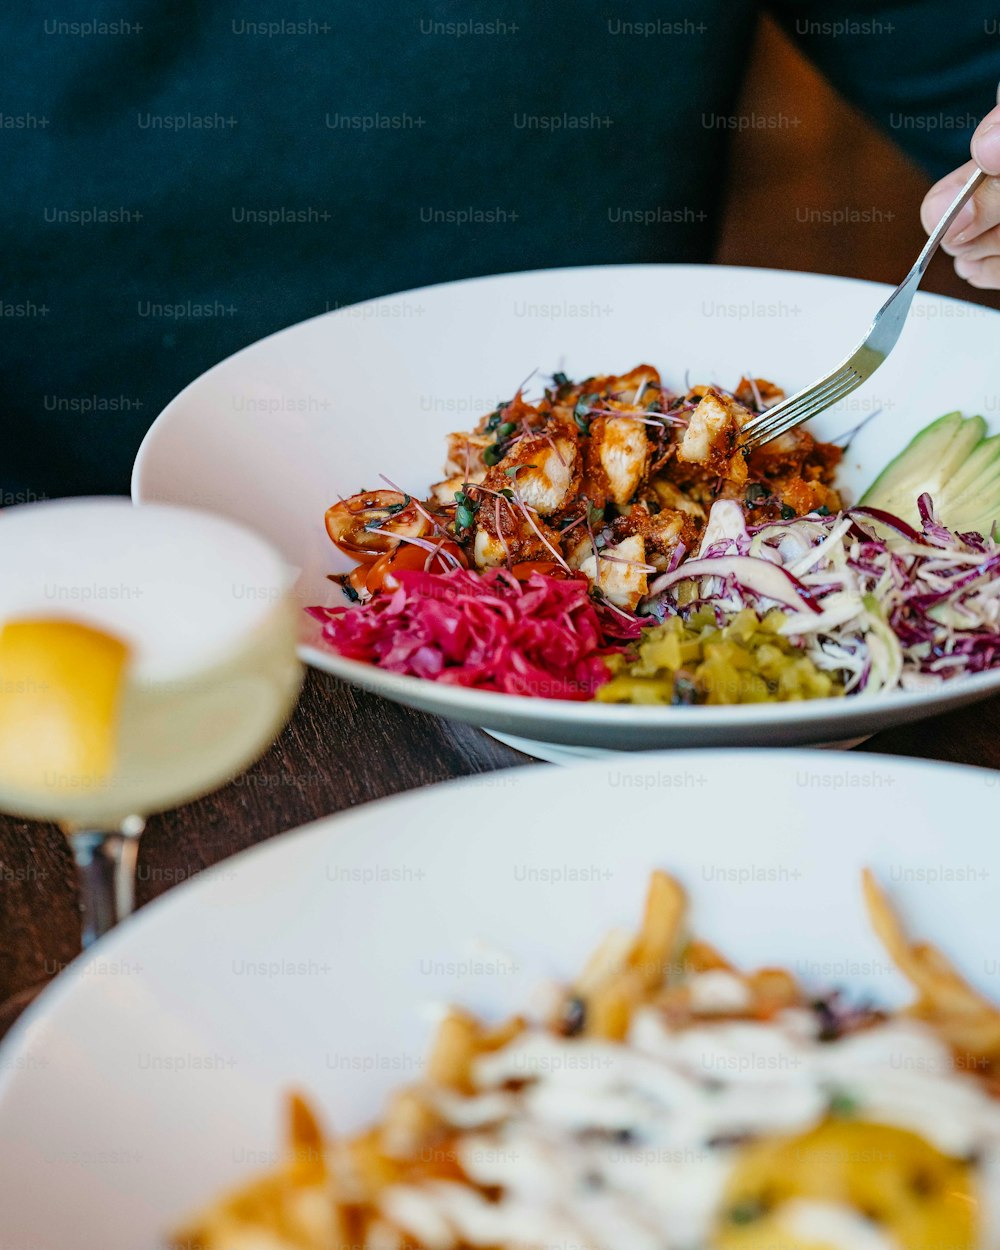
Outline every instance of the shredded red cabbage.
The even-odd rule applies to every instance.
[[[982,533],[953,533],[936,518],[929,495],[919,498],[920,530],[881,510],[859,507],[834,515],[813,514],[747,528],[729,501],[714,504],[700,554],[688,567],[700,576],[700,598],[681,607],[673,587],[686,567],[653,583],[656,594],[643,607],[658,619],[675,612],[686,614],[708,604],[727,619],[746,606],[762,612],[774,606],[793,607],[783,585],[769,583],[762,573],[769,563],[788,574],[810,599],[784,623],[780,631],[801,645],[819,667],[839,673],[848,692],[917,689],[953,677],[1000,667],[1000,543]],[[752,564],[753,577],[741,572]]]
[[[323,624],[323,636],[340,654],[392,671],[452,684],[505,693],[557,699],[588,700],[610,674],[601,657],[619,651],[621,642],[640,633],[643,625],[604,610],[590,598],[588,583],[580,578],[561,579],[534,572],[523,584],[502,568],[479,573],[459,568],[445,573],[406,571],[399,573],[400,589],[353,607],[306,609]]]
[[[951,533],[936,517],[929,496],[919,500],[920,530],[883,511],[859,507],[834,515],[814,514],[747,527],[743,510],[731,500],[714,503],[700,550],[689,559],[683,550],[654,582],[639,619],[594,599],[585,577],[556,578],[535,572],[523,583],[505,569],[399,572],[400,588],[353,607],[306,609],[322,623],[324,638],[341,654],[393,671],[467,687],[553,699],[587,700],[609,678],[604,659],[641,634],[643,625],[710,605],[720,626],[747,606],[761,614],[780,605],[788,618],[779,628],[821,668],[837,672],[849,693],[917,689],[950,678],[1000,667],[1000,543],[991,536]],[[695,598],[677,596],[680,582],[696,583]]]

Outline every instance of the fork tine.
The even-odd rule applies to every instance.
[[[840,373],[799,396],[794,403],[783,408],[779,407],[767,414],[767,420],[752,426],[748,424],[743,431],[743,444],[755,447],[769,441],[788,428],[790,424],[798,424],[808,420],[810,416],[835,402],[835,398],[850,381],[849,375]]]
[[[780,403],[747,423],[743,428],[744,441],[762,442],[771,436],[770,431],[785,423],[790,416],[798,419],[797,414],[814,410],[818,401],[833,392],[857,374],[848,366],[844,366],[818,383]]]
[[[840,401],[858,387],[864,380],[862,376],[851,369],[842,376],[836,386],[824,388],[822,395],[818,390],[810,395],[808,404],[797,406],[795,410],[778,415],[779,419],[770,425],[765,433],[751,435],[745,445],[755,450],[764,443],[781,436],[785,432],[810,419],[810,417]]]
[[[791,396],[756,416],[742,428],[747,434],[757,436],[760,431],[775,423],[776,419],[782,418],[789,412],[810,407],[818,395],[837,386],[848,371],[847,366],[842,366],[832,373],[803,390]]]
[[[863,379],[856,375],[841,380],[836,387],[826,389],[823,394],[812,397],[812,402],[798,407],[795,411],[782,414],[764,431],[751,437],[745,444],[752,451],[806,422],[814,416],[835,404],[848,395],[860,385]]]

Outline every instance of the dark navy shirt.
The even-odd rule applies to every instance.
[[[47,495],[126,491],[132,459],[145,430],[167,400],[203,369],[262,335],[327,309],[412,286],[484,273],[576,264],[710,259],[726,148],[759,7],[748,0],[554,0],[473,5],[437,0],[269,3],[264,0],[94,0],[86,6],[26,0],[3,14],[7,53],[0,99],[0,133],[5,189],[0,205],[4,259],[0,303],[4,435],[0,452],[0,503]],[[781,1],[769,8],[833,83],[936,176],[967,158],[971,130],[994,103],[1000,56],[994,0]]]

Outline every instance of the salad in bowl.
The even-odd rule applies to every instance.
[[[626,373],[573,380],[558,372],[529,400],[529,380],[469,429],[449,435],[443,477],[419,497],[391,481],[332,503],[324,517],[328,536],[357,566],[333,578],[343,589],[342,603],[308,609],[321,624],[324,644],[341,655],[395,673],[477,690],[561,700],[683,706],[788,702],[919,690],[1000,666],[1000,435],[988,437],[984,419],[950,412],[919,432],[855,504],[838,489],[837,470],[851,435],[832,444],[798,428],[747,455],[741,445],[742,426],[785,396],[780,386],[745,375],[731,391],[710,384],[670,388],[653,366],[641,365]]]

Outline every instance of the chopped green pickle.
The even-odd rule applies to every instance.
[[[788,639],[777,633],[787,616],[776,609],[759,618],[751,609],[742,610],[720,629],[711,610],[702,608],[685,622],[678,616],[650,628],[623,654],[606,659],[613,677],[595,693],[596,701],[654,705],[731,704],[796,701],[842,695],[844,689],[832,674],[825,672]]]

